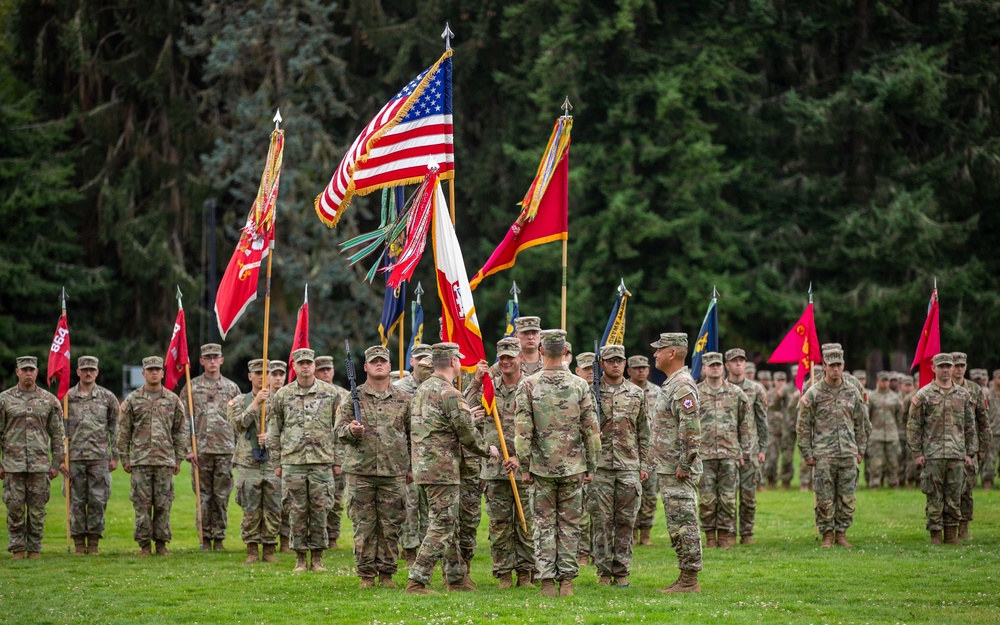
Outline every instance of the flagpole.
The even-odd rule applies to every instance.
[[[398,323],[399,331],[399,379],[403,379],[405,368],[404,362],[406,349],[404,339],[405,311],[405,303],[404,306],[404,310],[401,312]]]
[[[565,331],[567,324],[567,276],[568,254],[568,226],[566,236],[562,241],[561,270],[561,329]],[[573,108],[569,100],[567,95],[561,107],[563,111],[562,119],[566,120],[572,117],[569,113]],[[568,178],[565,193],[565,204],[568,213]]]
[[[66,472],[64,476],[65,495],[66,531],[67,553],[71,553],[72,547],[70,510],[71,512],[70,502],[71,497],[70,460],[69,431],[68,424],[68,393],[62,397],[62,404],[64,431],[64,451]],[[61,296],[61,317],[65,318],[67,314],[66,305],[67,296],[65,287],[62,287]]]
[[[199,548],[204,549],[203,540],[202,515],[200,480],[200,470],[198,466],[198,453],[195,422],[192,385],[191,387],[190,363],[189,358],[185,364],[185,383],[191,434],[191,441],[193,460],[192,464],[196,498],[196,526],[199,542]],[[177,285],[177,301],[179,310],[183,310],[182,299],[182,293]],[[184,339],[186,346],[186,337]]]
[[[810,386],[814,385],[815,383],[814,369],[813,362],[814,364],[813,356],[810,351]],[[810,281],[808,291],[808,301],[810,305],[813,304],[812,284]],[[808,343],[808,335],[806,339]],[[817,536],[818,534],[818,526],[817,528]]]
[[[500,445],[504,460],[505,461],[509,460],[509,455],[498,411],[494,402],[492,409],[492,414],[499,437]],[[515,474],[513,472],[508,473],[516,506],[524,531],[527,532],[526,520],[524,514],[516,483]]]
[[[455,202],[455,171],[453,167],[452,172],[452,177],[449,183],[449,200],[450,218],[453,225],[456,223]],[[440,34],[445,43],[445,51],[451,50],[451,40],[454,36],[454,34],[450,28],[450,23],[446,21],[445,30]]]
[[[274,235],[270,239],[265,282],[265,296],[262,361],[265,382],[267,377],[268,361],[269,319],[270,308],[272,265],[275,247],[274,242]],[[261,402],[261,421],[260,432],[266,432],[266,418],[267,402]],[[274,133],[279,132],[279,125],[282,120],[280,109],[276,109],[276,114],[272,119],[275,123]],[[275,198],[275,205],[272,218],[275,230],[276,226],[277,203]]]

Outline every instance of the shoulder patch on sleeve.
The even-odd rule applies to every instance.
[[[799,400],[801,404],[807,406],[809,405],[809,401],[805,395],[802,395]]]
[[[695,404],[693,399],[689,396],[684,398],[681,402],[682,408],[686,411],[693,411]]]
[[[911,400],[912,405],[916,406],[920,403],[919,399],[917,395],[914,395]]]
[[[122,411],[124,411],[126,407],[126,402],[123,401],[119,406],[119,410]]]

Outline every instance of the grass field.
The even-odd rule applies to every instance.
[[[593,566],[581,571],[575,598],[543,599],[531,589],[498,590],[491,576],[485,514],[472,574],[481,592],[424,597],[407,596],[400,590],[360,590],[353,574],[349,524],[337,550],[326,553],[327,573],[292,574],[294,555],[281,554],[279,564],[243,566],[244,548],[239,538],[240,508],[231,503],[228,553],[201,553],[197,548],[188,466],[177,477],[173,516],[173,557],[140,559],[131,538],[133,514],[128,497],[128,475],[116,470],[102,555],[81,557],[66,555],[63,507],[58,482],[54,482],[41,560],[14,562],[0,555],[0,614],[4,623],[227,623],[235,625],[265,623],[607,623],[999,623],[1000,611],[997,588],[1000,570],[1000,493],[977,491],[972,543],[963,547],[930,547],[923,523],[924,496],[916,490],[859,492],[857,520],[849,535],[856,549],[821,550],[813,537],[812,494],[795,491],[764,492],[758,496],[757,545],[705,552],[701,595],[667,596],[654,592],[677,578],[676,564],[660,509],[653,537],[656,546],[636,548],[630,589],[598,587]],[[439,568],[432,587],[442,591]],[[395,581],[405,584],[405,571],[401,570]],[[7,540],[5,524],[0,532],[4,546]]]

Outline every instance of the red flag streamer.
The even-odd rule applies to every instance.
[[[910,370],[919,365],[919,384],[921,388],[931,382],[934,378],[932,362],[933,356],[941,352],[938,291],[935,287],[932,293],[928,307],[928,311]]]
[[[292,347],[288,360],[288,384],[295,380],[295,371],[291,364],[293,360],[291,355],[299,348],[309,348],[309,317],[308,294],[308,284],[305,288],[304,304],[299,309]]]
[[[183,308],[179,308],[165,359],[165,388],[173,392],[180,380],[185,374],[185,368],[190,362],[186,336],[186,323]]]
[[[800,318],[790,330],[769,358],[767,363],[798,363],[798,369],[796,379],[796,387],[801,391],[806,377],[815,362],[820,362],[822,358],[819,348],[819,343],[816,331],[813,305],[811,301]]]
[[[47,364],[47,383],[50,387],[54,378],[58,380],[58,388],[57,397],[61,400],[69,391],[71,366],[70,359],[70,337],[65,312],[60,317],[49,352]]]

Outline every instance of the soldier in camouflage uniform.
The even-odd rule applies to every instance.
[[[745,376],[746,358],[744,349],[734,348],[726,352],[726,366],[728,373],[728,381],[741,389],[747,396],[750,407],[750,418],[748,422],[751,444],[749,461],[738,467],[739,477],[739,531],[741,544],[751,545],[756,542],[753,537],[756,511],[756,491],[761,478],[760,468],[766,460],[766,451],[769,442],[768,436],[766,392],[762,385]]]
[[[591,483],[584,483],[583,492],[582,514],[580,524],[581,537],[579,543],[578,566],[587,566],[592,552],[592,530],[589,492]],[[594,370],[594,365],[596,358],[594,352],[582,352],[576,356],[575,374],[585,380],[592,390]]]
[[[889,379],[892,380],[894,376],[899,375],[900,383],[898,392],[903,408],[900,419],[897,423],[897,428],[900,438],[900,452],[898,465],[898,482],[901,486],[916,485],[918,480],[918,469],[912,460],[907,443],[907,427],[909,408],[912,399],[918,389],[914,389],[914,378],[910,375],[903,375],[889,372]]]
[[[536,316],[521,316],[515,319],[516,334],[521,346],[521,367],[526,376],[532,375],[542,369],[543,363],[539,351],[540,331],[541,333],[540,318]]]
[[[430,514],[429,527],[410,572],[406,592],[410,594],[435,594],[427,587],[437,560],[442,559],[446,585],[449,591],[474,591],[458,548],[458,523],[461,485],[460,468],[462,447],[473,450],[477,455],[499,457],[496,448],[487,446],[475,425],[469,406],[451,382],[461,370],[458,344],[445,342],[432,345],[433,374],[421,385],[411,403],[411,462],[413,477],[427,496]]]
[[[489,532],[490,550],[493,561],[492,575],[499,580],[499,588],[510,588],[513,584],[513,573],[517,572],[517,587],[534,587],[531,580],[535,572],[535,561],[533,541],[533,519],[529,503],[530,484],[518,479],[516,483],[527,528],[521,525],[509,476],[498,459],[489,459],[484,463],[481,475],[486,484],[487,513],[489,517]],[[494,383],[497,409],[509,453],[514,451],[515,429],[515,400],[517,387],[526,377],[520,369],[520,342],[514,337],[505,337],[497,343],[498,362],[489,369],[489,374]],[[492,420],[487,416],[482,428],[485,442],[490,445],[500,447],[500,437]],[[480,405],[482,398],[482,379],[479,375],[464,393],[469,404]]]
[[[789,380],[785,387],[784,404],[784,418],[781,436],[781,458],[779,478],[782,484],[782,488],[786,490],[790,489],[794,474],[794,462],[797,434],[797,407],[801,393],[794,383]],[[800,458],[799,474],[800,478],[800,486],[805,490],[810,490],[811,484],[812,468],[807,466]]]
[[[752,362],[747,362],[744,368],[744,374],[745,378],[751,381],[756,381],[756,365]]]
[[[870,488],[877,489],[884,484],[894,488],[898,488],[899,460],[899,440],[898,425],[902,420],[903,405],[899,395],[889,390],[889,373],[881,370],[877,375],[877,389],[870,397],[870,410],[872,429],[868,447],[868,459],[869,479],[867,483]]]
[[[268,385],[263,388],[263,359],[254,359],[248,365],[249,370],[248,377],[252,386],[251,392],[230,400],[227,410],[227,417],[236,435],[236,449],[233,461],[237,469],[236,502],[243,510],[241,537],[247,547],[246,565],[259,561],[259,545],[263,545],[263,562],[276,563],[275,550],[280,529],[282,506],[281,480],[275,473],[275,469],[279,466],[259,444],[259,435],[261,431],[261,406],[266,405],[269,419],[273,413],[273,403],[270,397],[283,386],[287,367],[283,361],[268,361]]]
[[[202,549],[222,551],[228,523],[228,502],[233,488],[232,469],[232,459],[235,448],[235,437],[232,426],[226,418],[227,406],[230,400],[240,395],[239,387],[232,381],[222,376],[219,370],[224,361],[220,344],[209,343],[201,346],[200,363],[206,372],[190,380],[194,409],[194,423],[198,453],[197,463],[192,465],[192,490],[195,490],[194,471],[199,471],[201,493],[200,497],[202,524]],[[186,390],[182,389],[179,396],[186,397]]]
[[[952,357],[954,365],[952,369],[952,378],[956,385],[963,386],[971,395],[974,414],[974,424],[978,446],[977,453],[972,454],[972,467],[966,467],[965,489],[962,495],[961,502],[962,519],[959,524],[958,537],[963,540],[972,540],[969,531],[969,525],[973,519],[974,506],[973,491],[978,482],[979,462],[983,461],[990,447],[992,440],[992,431],[989,421],[987,401],[982,387],[978,384],[965,378],[967,363],[967,357],[965,353],[959,352],[952,352]]]
[[[655,348],[654,359],[656,368],[668,376],[651,418],[653,436],[652,453],[652,466],[657,473],[667,526],[673,548],[677,554],[680,576],[674,583],[658,591],[665,593],[701,592],[697,574],[702,568],[702,554],[697,511],[697,497],[698,481],[703,469],[700,453],[701,440],[699,391],[684,362],[688,351],[688,336],[683,333],[661,333],[660,338],[650,345]]]
[[[704,466],[704,472],[700,479],[700,523],[706,535],[706,548],[718,547],[729,551],[735,543],[737,494],[739,482],[739,469],[749,463],[752,445],[750,402],[743,390],[723,377],[723,360],[721,352],[708,352],[701,357],[707,379],[699,384],[701,437],[700,456]]]
[[[78,360],[77,374],[81,381],[67,392],[68,412],[67,428],[70,448],[71,518],[71,531],[76,555],[99,553],[99,542],[103,535],[105,523],[105,512],[111,489],[111,472],[117,468],[118,457],[112,450],[118,431],[119,402],[112,392],[96,384],[99,360],[92,356],[81,356]]]
[[[563,330],[547,330],[542,337],[543,370],[521,381],[516,393],[515,436],[516,461],[520,464],[523,480],[534,483],[534,544],[537,579],[541,580],[541,596],[552,597],[557,596],[556,581],[559,596],[573,596],[573,580],[578,574],[580,524],[583,508],[583,484],[591,481],[600,455],[601,443],[590,387],[584,380],[568,372],[562,365],[566,336]]]
[[[37,371],[37,358],[30,356],[23,356],[16,359],[17,386],[0,393],[0,477],[3,481],[3,500],[7,508],[8,549],[14,559],[35,558],[40,556],[46,512],[45,506],[50,496],[50,482],[61,470],[65,475],[62,413],[57,398],[36,385]]]
[[[1000,368],[993,371],[992,383],[987,388],[985,393],[992,436],[989,450],[983,462],[983,486],[985,490],[993,489],[1000,453]]]
[[[335,461],[332,470],[332,476],[328,501],[329,507],[327,518],[328,548],[335,549],[340,536],[341,518],[345,506],[346,478],[342,470],[342,465],[344,461],[344,450],[339,440],[335,436]],[[315,360],[315,375],[317,379],[329,383],[339,394],[342,402],[352,402],[349,390],[334,383],[335,369],[333,356],[318,356]]]
[[[632,542],[644,546],[652,546],[651,534],[657,505],[658,482],[656,471],[649,471],[648,477],[642,484],[643,491]],[[648,420],[661,392],[660,387],[648,381],[650,368],[647,356],[636,355],[628,358],[628,370],[630,381],[644,391],[646,398],[647,416]]]
[[[867,445],[867,436],[870,426],[866,426],[862,398],[858,390],[843,379],[844,357],[842,350],[829,349],[823,352],[824,375],[801,396],[798,409],[798,444],[800,452],[808,465],[814,468],[815,507],[816,525],[823,537],[822,548],[830,548],[835,543],[847,549],[853,546],[846,540],[846,532],[853,522],[858,478],[858,466],[862,461]]]
[[[273,417],[267,421],[267,434],[263,441],[273,461],[280,466],[274,471],[282,480],[283,497],[289,501],[290,548],[296,552],[296,565],[293,571],[305,571],[307,567],[307,552],[311,552],[311,562],[308,567],[311,571],[324,571],[322,560],[323,551],[328,547],[327,518],[330,483],[333,479],[331,468],[335,461],[334,427],[337,410],[342,400],[339,392],[330,384],[315,377],[315,355],[312,349],[301,348],[292,353],[296,375],[295,381],[281,388],[273,397]]]
[[[172,537],[170,526],[170,510],[174,496],[174,476],[179,472],[189,444],[186,429],[185,410],[178,396],[162,386],[163,359],[155,355],[142,360],[145,384],[131,393],[120,406],[119,429],[115,448],[126,472],[131,475],[130,496],[135,512],[134,540],[140,545],[140,556],[150,556],[150,541],[155,541],[157,555],[171,555],[166,546]]]
[[[405,503],[405,483],[413,480],[410,471],[410,400],[407,394],[390,383],[391,362],[388,348],[373,345],[365,351],[365,370],[368,380],[358,387],[359,415],[355,416],[353,402],[343,402],[338,409],[335,431],[344,451],[344,471],[351,494],[348,506],[348,515],[354,527],[354,557],[361,588],[373,588],[377,573],[380,587],[397,588],[391,577],[397,572],[399,533],[406,516]]]
[[[599,584],[625,587],[629,585],[628,578],[633,549],[633,529],[641,501],[642,483],[648,479],[651,432],[647,415],[646,396],[641,388],[624,379],[625,351],[624,346],[611,344],[600,348],[604,372],[601,378],[600,431],[602,446],[600,457],[590,488],[590,509],[592,521],[592,540],[594,559],[599,577]]]
[[[785,372],[773,372],[771,387],[767,390],[765,399],[768,407],[768,443],[765,461],[762,471],[762,483],[772,488],[778,485],[780,458],[783,440],[784,423],[787,407],[785,403],[787,396],[787,377]]]
[[[958,535],[958,525],[962,521],[961,500],[964,489],[967,469],[974,466],[974,458],[978,448],[972,398],[965,387],[953,380],[953,354],[939,353],[932,359],[936,379],[921,389],[911,400],[907,428],[907,442],[916,465],[920,467],[921,490],[926,494],[927,527],[931,536],[931,544],[940,545],[943,537],[945,544],[961,545]]]
[[[417,551],[427,531],[429,516],[426,497],[422,497],[420,486],[412,481],[406,485],[406,518],[400,533],[401,556],[409,568],[414,563]],[[413,369],[413,375],[393,382],[394,386],[406,393],[411,400],[419,387],[433,372],[431,361],[431,344],[417,344],[412,348],[410,362]]]

